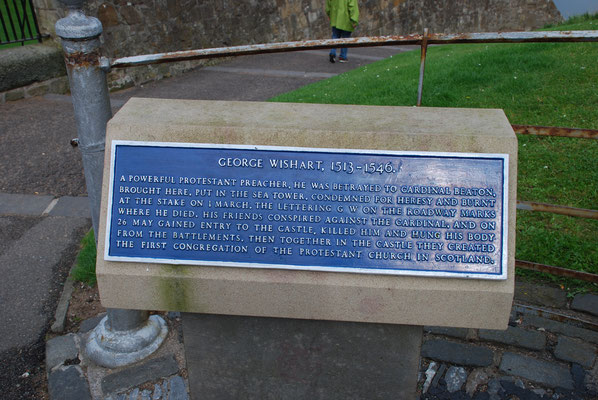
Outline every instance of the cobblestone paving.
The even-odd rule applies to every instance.
[[[509,329],[502,331],[427,327],[425,330],[419,384],[421,399],[562,399],[598,399],[598,365],[596,355],[595,331],[571,324],[543,318],[533,314],[514,312],[511,317]],[[584,296],[588,302],[595,301]]]

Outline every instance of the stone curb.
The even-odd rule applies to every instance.
[[[6,91],[0,93],[0,104],[6,103],[6,102],[19,100],[49,94],[65,94],[69,92],[70,88],[67,75],[46,80]]]
[[[65,326],[67,313],[74,287],[74,284],[71,278],[73,271],[77,265],[76,260],[70,270],[67,278],[64,284],[62,292],[55,312],[54,321],[51,326],[50,330],[54,333],[63,333]]]

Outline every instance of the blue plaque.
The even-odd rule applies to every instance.
[[[384,274],[493,279],[507,279],[508,154],[410,152],[227,145],[112,141],[105,260],[117,261],[258,268],[270,268]]]

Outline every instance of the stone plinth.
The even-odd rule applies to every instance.
[[[183,328],[191,394],[200,399],[369,399],[408,399],[415,398],[421,341],[422,327],[385,324],[370,324],[343,322],[211,315],[203,314],[183,314]]]
[[[423,108],[234,102],[131,99],[108,124],[107,149],[116,140],[161,142],[199,143],[373,150],[509,154],[508,227],[503,234],[508,236],[508,270],[506,280],[469,279],[294,270],[157,264],[146,262],[117,262],[104,260],[109,185],[111,180],[109,168],[105,168],[97,273],[103,305],[107,307],[158,310],[173,310],[196,313],[398,324],[506,329],[513,296],[514,269],[517,144],[516,138],[503,112],[498,110],[434,109]],[[105,166],[112,165],[111,152],[106,151]]]

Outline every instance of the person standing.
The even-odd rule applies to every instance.
[[[359,12],[357,0],[326,0],[325,11],[329,18],[332,29],[332,38],[334,39],[350,37],[359,20]],[[348,61],[347,56],[347,48],[341,48],[339,59],[339,62],[343,63]],[[336,49],[330,49],[329,60],[331,63],[335,63],[336,57]]]

